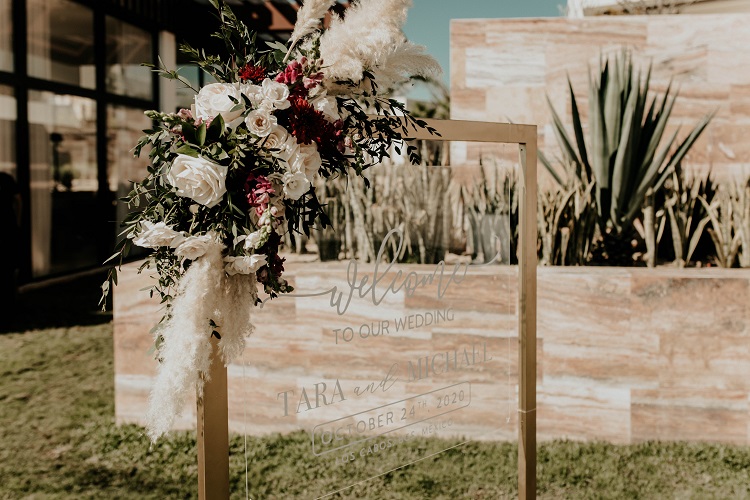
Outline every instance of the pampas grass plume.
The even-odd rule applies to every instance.
[[[306,0],[298,11],[297,18],[290,40],[290,50],[300,39],[316,30],[320,23],[321,18],[323,18],[328,10],[334,5],[336,0]]]
[[[330,26],[321,36],[320,51],[324,64],[324,73],[329,87],[334,87],[333,82],[343,80],[361,81],[365,70],[373,72],[376,81],[381,88],[390,88],[412,76],[434,76],[440,73],[439,65],[433,58],[424,52],[424,47],[407,42],[402,30],[409,8],[412,4],[412,0],[362,0],[347,9],[344,19],[335,16]]]

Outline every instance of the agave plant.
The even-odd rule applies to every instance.
[[[631,229],[634,219],[640,215],[647,193],[658,190],[674,168],[685,156],[712,119],[711,113],[701,119],[681,142],[677,142],[678,130],[668,137],[663,136],[676,99],[669,86],[661,97],[649,98],[651,66],[644,75],[635,69],[630,54],[625,52],[600,65],[600,72],[590,80],[589,103],[588,144],[584,137],[584,130],[573,88],[569,78],[573,132],[573,140],[548,97],[554,125],[554,131],[563,156],[562,164],[572,164],[577,176],[583,181],[593,178],[596,182],[595,197],[599,228],[603,237],[623,235]],[[561,179],[547,158],[540,154],[540,160],[556,179]]]
[[[692,177],[686,180],[678,164],[672,174],[667,186],[665,186],[666,198],[664,205],[666,214],[666,218],[669,222],[673,248],[675,257],[675,264],[679,267],[683,267],[692,260],[693,255],[704,233],[705,228],[710,219],[703,216],[704,208],[699,200],[713,198],[715,190],[713,181],[710,174],[703,179]],[[656,259],[655,247],[653,253],[649,255],[649,265],[654,266]]]
[[[719,266],[729,268],[733,267],[738,256],[740,267],[750,267],[750,177],[743,183],[735,182],[720,186],[715,196],[710,202],[704,197],[699,198],[706,210],[711,226],[708,231],[713,241],[716,252],[716,262]]]
[[[470,189],[465,186],[461,186],[461,200],[466,209],[466,215],[471,229],[472,243],[472,258],[476,259],[480,250],[485,263],[496,257],[499,249],[501,257],[497,263],[517,263],[516,253],[518,234],[518,204],[517,177],[514,170],[501,170],[496,164],[491,171],[491,175],[487,175],[487,168],[480,159],[480,178]],[[501,249],[496,247],[499,238]]]
[[[750,177],[743,184],[738,182],[733,184],[732,191],[733,215],[735,230],[740,236],[741,244],[741,249],[739,255],[739,263],[741,267],[746,268],[750,267]]]
[[[589,262],[595,236],[597,215],[593,192],[595,184],[593,179],[582,180],[577,177],[572,164],[566,164],[566,178],[558,177],[559,188],[551,191],[540,191],[538,197],[538,228],[541,240],[540,251],[540,264],[545,265],[583,265]]]

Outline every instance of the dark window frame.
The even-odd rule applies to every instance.
[[[94,89],[29,76],[27,61],[28,12],[26,0],[11,0],[13,32],[12,37],[14,66],[12,71],[0,71],[0,83],[12,87],[16,101],[16,138],[15,142],[16,176],[23,203],[21,235],[21,258],[19,273],[19,283],[32,282],[31,244],[30,181],[30,138],[28,114],[30,91],[47,91],[57,94],[84,97],[94,100],[96,104],[97,204],[102,214],[107,213],[107,209],[115,200],[113,194],[109,192],[107,172],[107,106],[114,105],[142,109],[159,109],[159,94],[160,88],[158,76],[154,73],[151,80],[152,100],[144,99],[108,92],[106,88],[106,15],[148,31],[151,37],[152,49],[152,61],[158,61],[160,25],[152,19],[143,18],[114,3],[90,0],[73,0],[93,11],[95,79],[96,84]],[[111,253],[115,234],[114,221],[102,220],[98,232],[98,259],[101,264]],[[155,2],[140,2],[142,9]],[[155,15],[156,9],[147,10],[145,14]],[[38,277],[44,279],[55,276]]]

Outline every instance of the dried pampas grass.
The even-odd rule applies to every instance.
[[[224,271],[223,253],[224,246],[216,240],[210,244],[205,255],[195,260],[180,280],[177,292],[173,300],[168,318],[158,332],[164,339],[159,349],[160,361],[156,378],[149,400],[149,408],[146,415],[147,433],[153,442],[172,428],[175,419],[181,412],[188,394],[197,388],[201,393],[203,381],[200,374],[208,375],[211,362],[230,363],[241,354],[245,346],[245,338],[251,333],[250,314],[257,298],[257,286],[254,274],[227,277]],[[220,349],[222,359],[211,359],[211,319],[217,326],[217,330],[221,332]]]
[[[297,19],[291,36],[289,42],[290,43],[287,57],[299,40],[313,32],[319,27],[320,21],[331,7],[336,3],[336,0],[306,0],[297,13]]]
[[[412,4],[411,0],[362,0],[348,9],[344,18],[334,18],[330,26],[320,38],[320,52],[325,66],[324,73],[326,86],[335,90],[335,81],[348,80],[355,82],[362,82],[364,70],[372,72],[380,88],[391,88],[413,76],[437,76],[441,71],[438,63],[424,51],[424,47],[408,43],[402,31],[408,9]]]

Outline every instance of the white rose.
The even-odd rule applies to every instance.
[[[296,141],[296,138],[290,134],[284,142],[279,146],[279,150],[276,154],[277,157],[286,162],[290,163],[292,158],[296,157],[297,153],[299,149],[299,145]]]
[[[312,181],[313,177],[318,171],[322,163],[322,160],[317,150],[317,146],[314,142],[309,145],[300,145],[295,155],[291,160],[291,164],[292,172],[302,172],[309,181]]]
[[[177,195],[190,198],[196,202],[209,208],[218,204],[226,192],[225,182],[228,171],[228,167],[214,163],[202,157],[195,158],[190,156],[180,154],[175,158],[169,171],[166,176],[166,180],[173,186],[177,188]]]
[[[262,89],[261,86],[252,84],[240,84],[240,92],[246,96],[255,107],[259,106],[263,99]]]
[[[316,110],[324,114],[329,121],[333,123],[341,118],[339,113],[336,99],[331,97],[323,96],[314,99],[310,102]]]
[[[263,143],[265,149],[268,150],[273,149],[278,151],[273,152],[274,155],[278,155],[284,147],[289,137],[287,130],[283,127],[279,125],[274,125],[269,133]]]
[[[264,109],[261,108],[250,112],[245,119],[249,131],[253,134],[259,137],[265,137],[269,135],[277,124],[277,118]]]
[[[288,172],[284,174],[283,179],[284,185],[283,190],[287,198],[294,200],[298,200],[302,196],[309,191],[311,184],[303,172]]]
[[[194,114],[196,119],[210,120],[221,114],[226,124],[242,115],[243,109],[232,110],[239,104],[243,104],[240,90],[237,85],[226,83],[212,83],[203,87],[195,97],[195,107]]]
[[[182,259],[194,260],[204,255],[207,251],[211,243],[216,240],[216,235],[213,233],[208,233],[200,236],[190,236],[177,246],[175,250],[175,255]]]
[[[260,231],[256,231],[249,234],[246,238],[244,244],[244,248],[247,250],[252,250],[257,248],[260,246],[261,236]]]
[[[262,266],[266,265],[266,256],[264,255],[254,254],[249,256],[229,257],[224,258],[225,265],[224,269],[228,275],[245,274],[249,274],[255,272]]]
[[[247,235],[239,235],[235,237],[233,241],[233,246],[235,247],[240,243],[244,241],[247,237]]]
[[[261,91],[264,99],[271,103],[275,109],[283,110],[288,108],[290,104],[288,100],[289,94],[289,89],[286,85],[267,78],[261,83]]]
[[[175,231],[171,226],[167,226],[165,222],[161,222],[153,223],[149,221],[144,221],[140,223],[141,231],[137,237],[133,239],[133,243],[138,246],[146,248],[156,248],[164,246],[176,247],[184,240],[184,236],[179,232]]]

